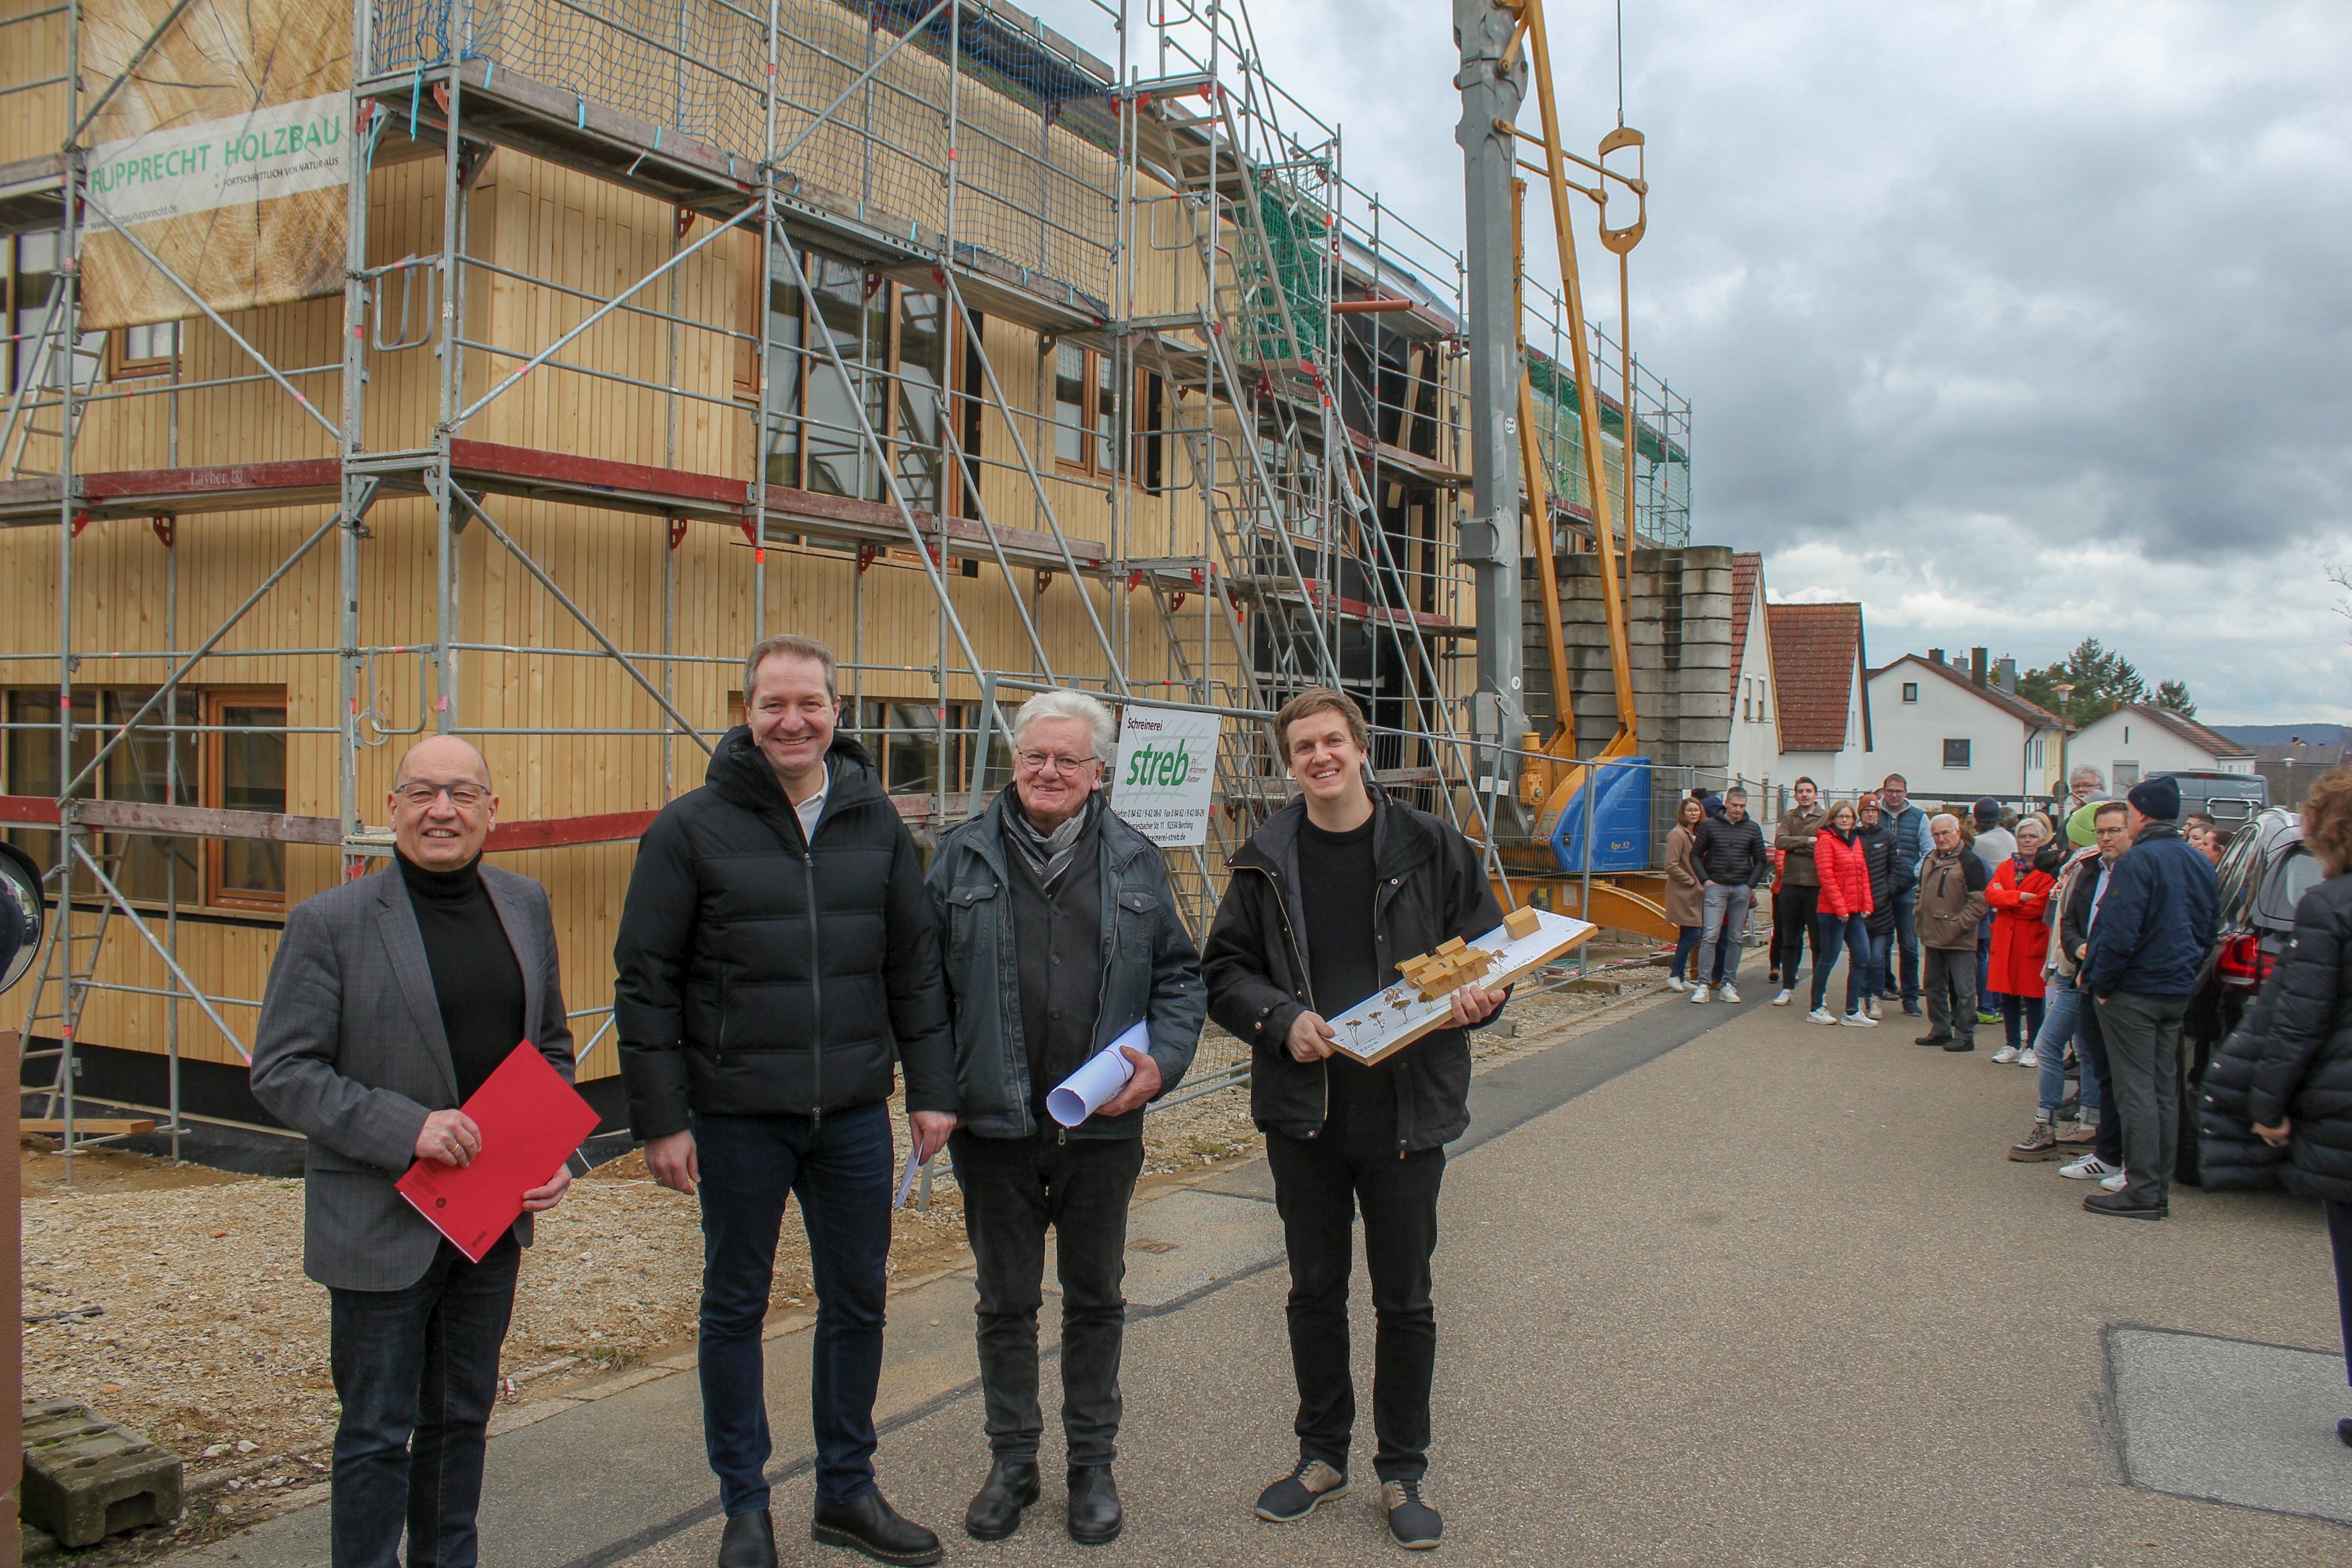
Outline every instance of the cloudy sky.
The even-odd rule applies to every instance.
[[[2352,627],[2326,569],[2352,566],[2352,4],[2320,2],[1885,5],[1885,0],[1623,0],[1626,120],[1648,132],[1652,226],[1634,257],[1636,345],[1694,405],[1694,540],[1763,549],[1775,599],[1862,599],[1874,664],[1907,651],[1985,644],[2034,665],[2095,634],[2158,678],[2187,679],[2208,721],[2352,720]],[[1437,235],[1461,233],[1454,44],[1447,0],[1258,0],[1254,17],[1268,68],[1302,101],[1344,130],[1348,173]],[[1587,149],[1616,120],[1615,0],[1549,0],[1565,140]],[[1091,0],[1046,0],[1042,14],[1108,57],[1112,36]],[[1614,317],[1614,281],[1594,288],[1593,314]],[[1585,230],[1585,267],[1606,258]]]

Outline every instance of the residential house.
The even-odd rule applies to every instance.
[[[1733,555],[1733,590],[1731,599],[1731,716],[1727,772],[1731,779],[1759,782],[1778,776],[1781,740],[1780,725],[1780,706],[1775,689],[1771,635],[1760,553],[1741,551]]]
[[[1801,775],[1811,778],[1826,796],[1851,795],[1877,785],[1885,773],[1875,758],[1863,635],[1863,607],[1857,602],[1766,604],[1765,614],[1780,748],[1770,781],[1782,788]]]
[[[2106,774],[2110,789],[2118,794],[2151,773],[2200,771],[2254,774],[2257,758],[2254,749],[2178,713],[2146,704],[2129,704],[2079,729],[2068,745],[2070,759],[2097,766]]]
[[[1908,653],[1869,675],[1881,772],[1903,773],[1915,800],[1936,801],[2053,795],[2063,788],[2064,724],[2057,716],[2014,694],[2013,663],[2004,660],[1998,676],[1987,667],[1984,649],[1974,650],[1973,668],[1964,669],[1947,662],[1940,648],[1924,656]]]

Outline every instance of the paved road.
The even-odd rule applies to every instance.
[[[1448,1512],[1447,1553],[1468,1561],[1622,1563],[2338,1563],[2352,1560],[2352,1528],[2166,1494],[2129,1483],[2105,1342],[2119,1324],[2333,1353],[2337,1331],[2323,1230],[2314,1211],[2284,1200],[2179,1195],[2172,1219],[2156,1226],[2089,1217],[2053,1166],[2013,1166],[2000,1156],[2031,1112],[2031,1074],[1913,1047],[1897,1019],[1872,1032],[1806,1025],[1795,1010],[1668,1005],[1481,1078],[1477,1129],[1448,1174],[1439,1258],[1441,1354],[1430,1498]],[[1388,1552],[1370,1485],[1298,1526],[1263,1526],[1246,1506],[1292,1454],[1278,1246],[1261,1175],[1251,1171],[1139,1207],[1131,1236],[1178,1246],[1133,1255],[1121,1484],[1131,1525],[1111,1548],[1080,1550],[1059,1531],[1057,1484],[1013,1542],[985,1547],[950,1533],[950,1561],[1339,1564]],[[716,1538],[689,1377],[671,1375],[554,1416],[495,1440],[486,1560],[565,1568],[709,1563]],[[908,1514],[950,1528],[984,1467],[969,1336],[970,1282],[950,1277],[894,1301],[881,1482]],[[323,1510],[310,1508],[201,1555],[251,1564],[322,1562]],[[772,1401],[781,1435],[804,1433],[805,1335],[772,1343]],[[804,1542],[809,1479],[793,1460],[775,1494],[787,1562],[849,1562]],[[2292,1438],[2319,1465],[2333,1439],[2305,1410]],[[2340,1364],[2297,1357],[2305,1396]],[[1370,1323],[1360,1304],[1357,1361],[1369,1392]]]

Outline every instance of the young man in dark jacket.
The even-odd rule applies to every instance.
[[[1920,869],[1933,847],[1925,811],[1908,800],[1907,780],[1901,774],[1889,773],[1879,791],[1882,813],[1896,841],[1895,877],[1893,896],[1895,947],[1900,956],[1900,997],[1905,1014],[1915,1016],[1920,1014],[1921,957],[1916,925],[1916,907]],[[1892,977],[1882,970],[1882,993],[1893,995]]]
[[[1711,984],[1695,984],[1689,1000],[1701,1005],[1713,998],[1738,1003],[1737,971],[1756,889],[1769,883],[1773,867],[1759,826],[1747,816],[1747,795],[1736,786],[1726,791],[1724,819],[1704,821],[1695,832],[1693,855],[1702,879],[1702,936],[1692,975],[1707,978]]]
[[[1475,846],[1442,820],[1391,800],[1366,776],[1369,734],[1360,708],[1343,693],[1317,687],[1292,699],[1274,726],[1301,797],[1268,819],[1236,854],[1202,961],[1212,1017],[1253,1048],[1252,1115],[1265,1132],[1291,1271],[1288,1336],[1299,1395],[1297,1464],[1259,1497],[1259,1518],[1290,1521],[1343,1493],[1355,1411],[1347,1313],[1353,1214],[1360,1207],[1378,1326],[1373,1400],[1377,1471],[1392,1536],[1406,1547],[1435,1547],[1442,1521],[1418,1496],[1426,1464],[1435,1338],[1431,1275],[1444,1145],[1466,1130],[1470,1053],[1465,1030],[1492,1019],[1506,994],[1466,984],[1451,996],[1452,1022],[1370,1067],[1334,1052],[1332,1018],[1395,980],[1397,966],[1456,936],[1475,941],[1503,919]]]
[[[2132,845],[2115,863],[2090,931],[2082,982],[2093,998],[2107,1050],[2115,1093],[2113,1111],[2121,1113],[2125,1181],[2118,1192],[2095,1192],[2084,1200],[2086,1210],[2115,1216],[2158,1220],[2168,1214],[2168,1192],[2179,1133],[2181,1023],[2201,967],[2216,939],[2218,882],[2210,861],[2186,842],[2179,831],[2179,790],[2177,779],[2161,774],[2134,786],[2126,796]]]
[[[1814,857],[1817,836],[1827,812],[1819,800],[1818,787],[1811,778],[1800,777],[1793,787],[1796,804],[1780,821],[1773,847],[1782,857],[1780,894],[1775,904],[1773,942],[1780,988],[1772,1002],[1776,1006],[1787,1006],[1792,998],[1798,968],[1810,939],[1816,970],[1825,963],[1817,922],[1820,883]]]
[[[748,722],[719,741],[703,786],[670,802],[641,839],[616,942],[615,1022],[633,1128],[659,1184],[700,1197],[706,1255],[698,1338],[706,1443],[726,1516],[719,1568],[772,1568],[775,1562],[765,1468],[770,1453],[761,1340],[782,1217],[788,1197],[800,1198],[819,1300],[810,1395],[818,1459],[813,1538],[898,1564],[938,1562],[938,1536],[898,1517],[874,1486],[872,1408],[880,1370],[895,1155],[886,1104],[903,1062],[912,1144],[924,1159],[943,1145],[956,1119],[955,1068],[932,915],[914,845],[864,748],[835,731],[839,703],[832,653],[814,639],[774,635],[753,646],[744,672]]]
[[[1880,1017],[1882,994],[1886,991],[1897,926],[1895,901],[1901,845],[1895,825],[1886,818],[1877,795],[1864,795],[1858,802],[1858,843],[1863,851],[1870,883],[1873,912],[1865,917],[1872,976],[1865,988],[1864,1013],[1873,1019]]]
[[[1013,782],[982,813],[942,835],[926,884],[944,937],[947,986],[956,1045],[961,1124],[950,1141],[978,1276],[977,1335],[991,1472],[966,1511],[966,1532],[982,1542],[1008,1538],[1040,1495],[1037,1319],[1048,1227],[1057,1245],[1069,1534],[1082,1544],[1108,1543],[1124,1521],[1111,1470],[1122,1407],[1118,1378],[1126,1308],[1121,1291],[1129,1206],[1143,1160],[1143,1105],[1178,1084],[1194,1054],[1206,1008],[1193,945],[1180,917],[1160,849],[1111,811],[1100,791],[1112,751],[1113,716],[1102,701],[1081,692],[1055,690],[1030,697],[1013,720]],[[1121,1048],[1131,1073],[1124,1088],[1086,1119],[1066,1126],[1048,1113],[1048,1093],[1138,1022],[1149,1025],[1144,1049]]]

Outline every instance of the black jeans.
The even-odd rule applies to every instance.
[[[335,1568],[396,1568],[404,1524],[409,1538],[409,1568],[474,1568],[479,1553],[476,1521],[482,1484],[487,1424],[496,1399],[500,1348],[509,1323],[520,1249],[509,1235],[475,1264],[445,1240],[417,1282],[396,1291],[331,1290],[331,1368],[341,1412],[333,1445],[331,1513],[331,1557]]]
[[[1436,1207],[1445,1161],[1442,1147],[1397,1156],[1393,1112],[1364,1113],[1336,1102],[1320,1134],[1302,1141],[1271,1130],[1265,1135],[1292,1279],[1287,1307],[1288,1335],[1300,1403],[1296,1423],[1301,1454],[1345,1471],[1356,1414],[1347,1307],[1352,1270],[1351,1219],[1360,1205],[1376,1320],[1373,1401],[1377,1476],[1382,1480],[1420,1479],[1425,1471],[1435,1345],[1431,1264],[1436,1239]]]
[[[1128,1208],[1144,1156],[1141,1137],[1063,1138],[1058,1129],[1026,1140],[982,1138],[958,1129],[949,1143],[978,1276],[977,1339],[988,1440],[994,1458],[1034,1459],[1042,1433],[1037,1334],[1046,1229],[1054,1229],[1062,1302],[1062,1420],[1069,1465],[1112,1464],[1122,1408],[1119,1381],[1125,1309],[1122,1289]]]
[[[1930,1037],[1948,1038],[1958,1044],[1972,1045],[1977,1020],[1974,956],[1970,950],[1930,947],[1927,948],[1924,958],[1923,992]]]
[[[2352,1375],[2352,1205],[2329,1199],[2324,1205],[2330,1238],[2347,1366],[2347,1375]]]
[[[1916,886],[1895,894],[1895,936],[1900,957],[1900,998],[1906,1004],[1916,1004],[1921,997],[1921,946],[1916,930],[1916,912],[1917,891]],[[1882,990],[1886,988],[1889,977],[1882,967],[1881,975]]]
[[[1811,940],[1817,971],[1824,963],[1822,938],[1817,925],[1819,885],[1798,886],[1784,884],[1775,899],[1773,946],[1774,962],[1782,989],[1792,989],[1807,941]]]
[[[763,1471],[772,1449],[765,1398],[761,1335],[786,1197],[799,1196],[819,1308],[812,1342],[811,1402],[818,1496],[827,1501],[846,1501],[873,1488],[874,1405],[882,1358],[894,1147],[886,1103],[877,1103],[825,1115],[694,1116],[705,1258],[699,1322],[698,1366],[708,1458],[719,1481],[722,1509],[730,1516],[769,1507],[769,1485]]]

